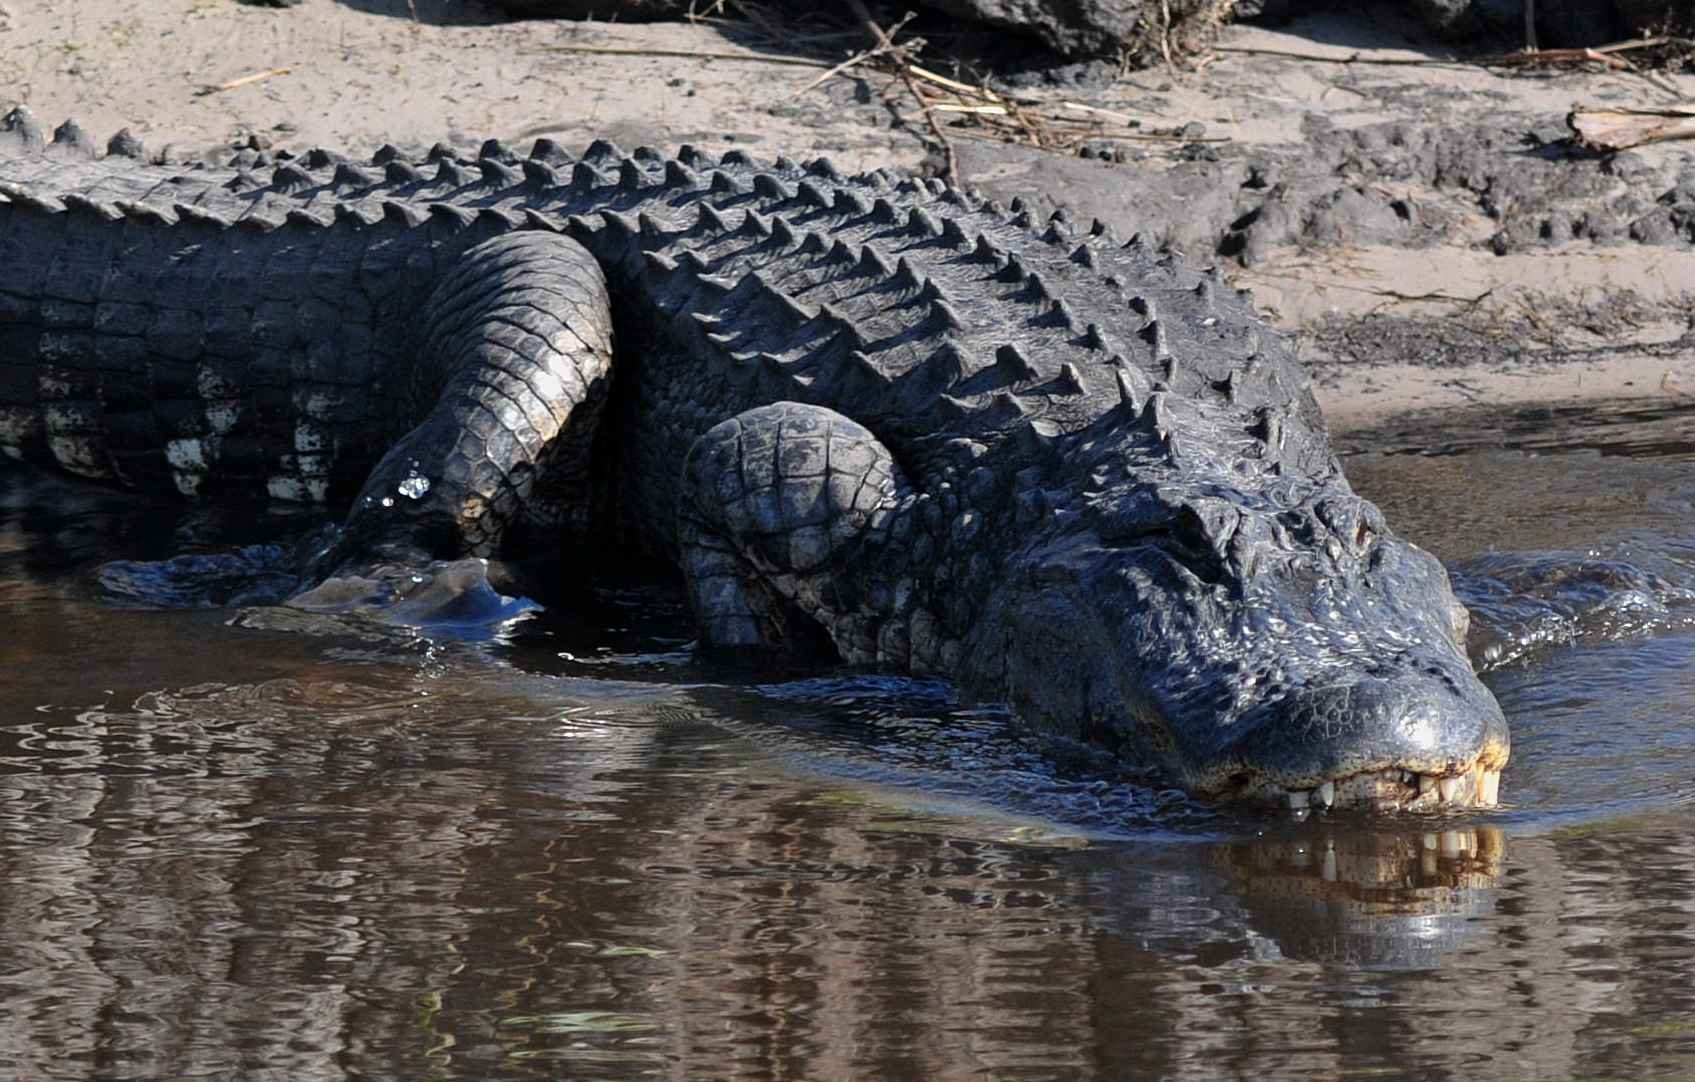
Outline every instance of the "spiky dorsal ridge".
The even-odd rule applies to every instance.
[[[1080,238],[1062,216],[1037,233],[973,196],[879,177],[842,177],[833,192],[820,178],[840,173],[827,163],[793,167],[764,183],[743,156],[737,154],[717,167],[736,176],[738,197],[699,200],[696,221],[658,243],[691,256],[696,278],[733,283],[759,269],[766,294],[788,293],[798,314],[809,296],[828,296],[819,316],[782,318],[773,304],[754,304],[733,288],[708,316],[715,327],[757,327],[741,335],[720,332],[711,342],[734,363],[759,367],[758,383],[771,395],[840,404],[845,396],[862,413],[938,439],[965,434],[980,438],[997,426],[1061,433],[1117,422],[1111,415],[1125,389],[1145,400],[1148,386],[1234,411],[1248,400],[1287,410],[1287,390],[1262,386],[1256,398],[1233,373],[1260,347],[1262,329],[1249,308],[1219,290],[1216,278],[1190,273],[1134,243],[1124,246],[1101,224]],[[667,294],[696,301],[699,288],[673,283]],[[1190,363],[1172,363],[1178,353],[1192,354]],[[1134,295],[1146,298],[1139,311],[1129,304]],[[1163,312],[1163,327],[1145,313]],[[1274,347],[1267,363],[1283,363]],[[1009,366],[1006,350],[1023,361]]]
[[[1132,240],[1122,244],[1099,222],[1084,233],[1060,213],[1041,223],[1017,200],[1007,209],[940,184],[876,173],[847,176],[826,159],[761,167],[739,150],[714,158],[690,146],[673,156],[596,141],[578,158],[543,139],[525,155],[492,139],[471,159],[438,144],[419,165],[387,146],[361,166],[327,150],[277,157],[268,177],[250,178],[238,169],[173,169],[141,164],[123,139],[103,160],[73,125],[60,128],[67,153],[54,158],[38,122],[17,110],[0,124],[0,198],[31,200],[43,208],[263,229],[334,229],[386,221],[448,229],[544,228],[570,232],[629,275],[652,280],[660,306],[751,331],[739,337],[719,333],[711,344],[731,362],[756,368],[766,393],[853,407],[920,439],[962,432],[985,438],[1007,423],[1062,433],[1113,423],[1125,387],[1142,385],[1223,408],[1288,412],[1303,383],[1283,345],[1265,330],[1241,296]]]

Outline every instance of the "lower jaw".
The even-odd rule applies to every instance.
[[[1329,808],[1357,808],[1372,811],[1413,812],[1494,808],[1498,803],[1500,768],[1480,761],[1464,772],[1447,774],[1423,774],[1399,768],[1366,771],[1330,781],[1311,789],[1266,788],[1253,795],[1274,803],[1298,816]]]

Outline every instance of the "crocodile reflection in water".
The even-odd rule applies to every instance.
[[[1465,943],[1473,918],[1491,912],[1507,861],[1506,833],[1495,827],[1432,824],[1430,829],[1354,831],[1321,830],[1219,845],[1212,850],[1213,861],[1232,876],[1251,927],[1278,947],[1283,956],[1365,968],[1431,968]]]

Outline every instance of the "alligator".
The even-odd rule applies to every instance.
[[[679,566],[704,647],[744,654],[822,644],[846,663],[951,678],[967,701],[1003,703],[1029,729],[1059,743],[1101,749],[1204,798],[1311,808],[1351,805],[1390,809],[1493,805],[1510,747],[1506,721],[1464,653],[1468,617],[1436,559],[1391,532],[1378,509],[1350,490],[1294,351],[1219,274],[1110,231],[881,170],[847,177],[826,159],[758,165],[742,153],[625,151],[601,141],[574,157],[544,138],[525,154],[491,139],[474,159],[440,146],[418,159],[386,146],[368,160],[244,151],[226,165],[160,166],[123,131],[101,151],[72,123],[49,135],[27,112],[12,113],[0,137],[0,451],[95,479],[202,500],[267,499],[349,506],[338,537],[317,549],[296,603],[311,604],[333,583],[388,582],[371,569],[523,551],[577,566],[588,541],[644,546]]]

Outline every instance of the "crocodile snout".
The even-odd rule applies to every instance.
[[[1366,676],[1352,682],[1308,685],[1256,707],[1241,719],[1243,735],[1221,758],[1237,765],[1220,793],[1280,803],[1294,809],[1351,805],[1399,809],[1487,806],[1496,804],[1500,772],[1511,752],[1507,722],[1496,700],[1460,660],[1439,659],[1388,677]]]

